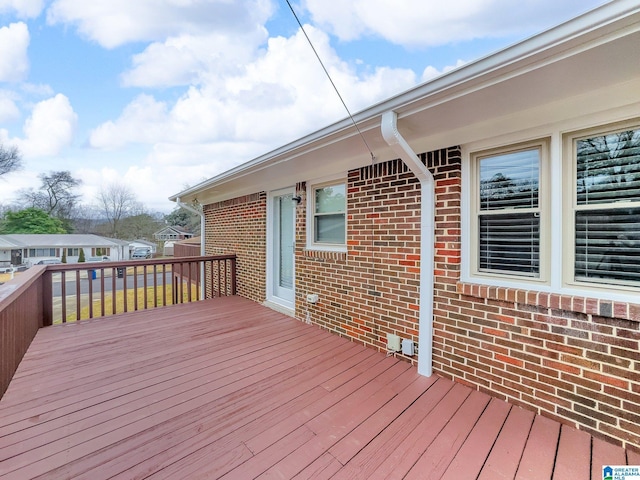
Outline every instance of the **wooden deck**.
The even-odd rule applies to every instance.
[[[122,478],[184,479],[199,478],[249,479],[254,478],[419,478],[484,479],[507,478],[536,479],[601,479],[602,464],[640,464],[640,457],[582,433],[439,377],[421,378],[411,366],[236,296],[40,329],[0,404],[0,479]]]

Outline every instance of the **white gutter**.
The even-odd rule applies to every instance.
[[[381,128],[382,134],[387,143],[420,181],[422,198],[421,205],[421,242],[420,283],[419,300],[420,304],[419,315],[419,344],[418,373],[427,376],[431,376],[433,372],[433,300],[434,278],[434,251],[435,231],[434,227],[435,211],[435,185],[433,176],[419,158],[399,132],[397,128],[397,113],[393,111],[388,111],[382,114]]]
[[[201,220],[201,226],[200,255],[205,257],[205,217],[204,212],[194,208],[190,205],[181,202],[180,197],[176,197],[176,204],[185,209],[191,212],[199,215]],[[204,274],[205,276],[204,262],[202,262],[200,266],[200,278],[202,279],[200,287],[201,293],[201,299],[204,299],[206,294],[205,289]]]

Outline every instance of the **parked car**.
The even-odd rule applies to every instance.
[[[34,265],[41,265],[56,264],[60,264],[62,263],[60,259],[56,258],[50,258],[46,259],[42,259],[35,263]]]
[[[135,248],[132,253],[131,258],[132,259],[146,259],[151,258],[152,254],[151,249],[149,248]]]
[[[88,257],[87,262],[103,262],[110,261],[110,258],[107,256],[95,256],[93,257]]]

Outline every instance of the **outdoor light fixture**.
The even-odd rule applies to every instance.
[[[292,197],[292,200],[296,202],[298,204],[300,204],[302,200],[301,196],[294,196],[296,197]]]

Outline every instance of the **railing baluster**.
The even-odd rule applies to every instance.
[[[138,281],[137,266],[133,266],[133,280],[134,284],[133,288],[134,292],[133,298],[134,304],[134,311],[138,311]]]
[[[143,267],[143,300],[144,304],[143,309],[147,310],[147,291],[148,287],[147,276],[147,267],[145,264]]]
[[[192,268],[193,264],[194,263],[191,262],[187,263],[187,295],[188,303],[192,303]]]
[[[93,278],[95,270],[87,270],[88,284],[88,300],[89,318],[93,318]],[[79,321],[80,319],[80,314],[76,320]]]
[[[178,303],[184,303],[184,271],[181,269],[184,265],[184,263],[180,262],[180,302]]]
[[[105,275],[105,269],[101,267],[100,272],[100,298],[101,312],[101,316],[104,317],[105,315],[105,283],[104,279]]]
[[[66,272],[62,271],[60,276],[61,280],[61,314],[62,320],[61,318],[62,323],[66,323],[67,311],[67,307],[66,302],[67,298],[66,291]]]
[[[166,268],[166,264],[163,264],[162,267],[163,277],[162,275],[163,281],[162,296],[163,300],[162,305],[165,306],[167,305],[167,301],[166,296],[167,286],[166,282],[167,282]]]
[[[76,321],[80,320],[81,310],[81,289],[80,274],[80,270],[77,270],[76,273],[76,283],[75,281],[76,287]]]
[[[157,277],[158,273],[157,272],[157,267],[154,263],[153,268],[153,286],[154,304],[154,308],[157,308],[158,304],[157,282]]]
[[[123,305],[124,313],[128,313],[128,296],[127,283],[128,275],[127,268],[124,268],[123,281]]]
[[[115,315],[116,314],[117,304],[117,300],[116,296],[117,290],[117,274],[119,267],[112,267],[112,310],[111,315]]]

